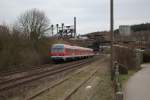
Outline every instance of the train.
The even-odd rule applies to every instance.
[[[49,55],[53,61],[64,61],[71,60],[80,59],[84,58],[93,57],[94,55],[93,49],[83,47],[77,46],[73,46],[65,44],[53,44],[50,50]]]

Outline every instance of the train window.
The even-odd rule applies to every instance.
[[[73,53],[75,51],[73,49],[67,48],[66,47],[66,51],[69,53]]]
[[[59,53],[64,52],[64,49],[62,48],[52,48],[51,52],[55,53]]]

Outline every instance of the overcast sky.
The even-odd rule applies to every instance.
[[[48,17],[51,21],[52,24],[62,23],[62,22],[66,24],[67,25],[73,24],[73,17],[76,16],[77,18],[77,32],[82,34],[90,32],[97,31],[109,30],[109,10],[110,12],[109,4],[110,6],[109,1],[111,0],[0,0],[0,23],[4,23],[10,24],[14,23],[19,15],[25,11],[32,8],[37,8],[44,11]],[[119,25],[134,24],[146,22],[150,22],[150,12],[149,14],[150,6],[150,0],[114,0],[115,2],[114,7],[115,5],[115,27],[116,29]]]

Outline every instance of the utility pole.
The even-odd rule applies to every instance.
[[[110,27],[111,41],[111,67],[110,65],[111,69],[111,72],[112,76],[111,74],[111,78],[113,81],[113,76],[114,78],[113,73],[113,67],[114,53],[113,47],[114,41],[114,0],[110,0]]]

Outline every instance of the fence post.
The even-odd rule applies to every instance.
[[[123,94],[121,84],[119,77],[120,77],[119,68],[118,62],[114,62],[115,74],[115,81],[114,79],[115,83],[115,85],[116,91],[115,89],[116,95],[116,100],[123,100]]]
[[[117,92],[116,93],[116,100],[123,100],[123,92],[119,92],[121,91]]]

